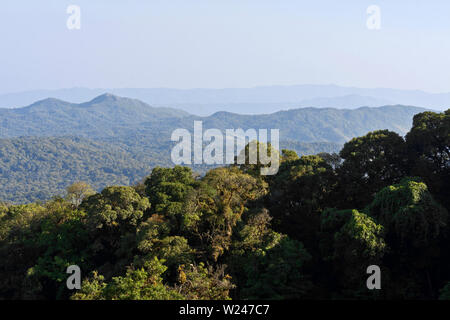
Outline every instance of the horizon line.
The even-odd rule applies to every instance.
[[[442,91],[434,92],[422,89],[403,89],[388,87],[360,87],[352,85],[342,85],[331,83],[323,84],[306,83],[302,84],[297,84],[285,85],[281,84],[267,85],[260,85],[240,87],[192,87],[190,88],[164,87],[95,87],[79,86],[55,88],[48,88],[32,89],[12,91],[0,93],[0,96],[32,92],[47,91],[58,91],[79,89],[88,90],[107,90],[126,90],[169,90],[184,91],[207,90],[242,90],[266,88],[275,88],[277,87],[282,88],[305,87],[309,86],[322,87],[334,87],[352,89],[377,90],[392,90],[410,92],[418,92],[435,95],[444,94],[450,94],[450,91]]]

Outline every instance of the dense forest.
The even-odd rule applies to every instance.
[[[15,203],[23,203],[48,200],[57,195],[64,195],[64,191],[67,186],[77,181],[86,181],[96,190],[100,190],[109,185],[131,185],[150,172],[150,163],[136,160],[129,152],[111,144],[102,143],[79,137],[23,137],[10,139],[0,139],[0,193],[0,201],[7,201]],[[148,152],[149,157],[153,156],[152,164],[162,165],[168,163],[159,159],[157,152]]]
[[[323,152],[338,153],[343,144],[352,138],[382,128],[396,132],[403,136],[410,129],[413,116],[426,109],[406,106],[390,106],[375,108],[359,108],[355,110],[341,110],[329,108],[309,108],[295,109],[262,115],[243,115],[226,112],[219,112],[207,117],[194,116],[180,110],[168,108],[156,108],[138,100],[103,94],[90,101],[77,104],[51,98],[36,102],[24,108],[0,109],[0,200],[16,204],[48,200],[55,196],[64,194],[65,187],[76,181],[85,181],[98,191],[109,185],[132,185],[142,180],[155,166],[172,167],[170,152],[174,144],[171,140],[171,133],[177,128],[186,128],[192,132],[194,120],[202,121],[204,129],[215,128],[224,131],[230,128],[254,129],[265,128],[280,128],[280,148],[296,151],[298,155],[311,155]],[[204,175],[211,167],[194,165],[193,170]]]
[[[38,201],[46,201],[55,196],[64,196],[66,186],[78,181],[84,181],[91,185],[95,191],[100,191],[108,185],[132,185],[140,181],[156,166],[171,167],[170,157],[171,143],[161,141],[145,136],[134,137],[129,139],[123,138],[116,138],[102,141],[78,137],[68,136],[66,137],[24,137],[5,139],[0,139],[0,201],[17,204],[21,204]],[[281,147],[291,149],[302,155],[308,155],[323,152],[338,152],[342,145],[331,143],[303,143],[295,141],[280,141]],[[193,170],[203,175],[212,167],[205,165],[192,165]]]
[[[131,186],[108,186],[98,193],[85,183],[78,182],[68,187],[66,197],[56,197],[49,201],[18,205],[0,204],[0,298],[5,299],[450,299],[450,231],[449,220],[450,198],[450,109],[442,113],[423,112],[414,116],[412,128],[405,137],[388,130],[373,131],[345,143],[339,154],[327,153],[299,157],[295,151],[284,149],[280,155],[280,169],[275,176],[260,176],[259,165],[243,164],[211,169],[205,175],[198,175],[190,168],[178,166],[171,168],[156,167],[142,183]],[[81,290],[70,291],[66,287],[66,267],[77,264],[82,270],[83,280]],[[379,265],[382,272],[382,290],[368,290],[366,286],[368,265]]]

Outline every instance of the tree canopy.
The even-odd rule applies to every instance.
[[[279,155],[280,165],[277,175],[265,176],[258,175],[259,164],[245,164],[214,168],[201,175],[186,167],[176,166],[171,168],[155,167],[143,181],[133,186],[111,185],[98,192],[84,181],[68,186],[66,197],[55,197],[48,201],[23,204],[0,203],[0,299],[11,299],[137,300],[144,299],[450,299],[449,201],[449,111],[442,113],[423,112],[415,117],[413,127],[405,139],[389,130],[374,131],[346,142],[340,153],[321,153],[317,155],[301,156],[291,150],[282,150]],[[66,286],[67,266],[78,265],[82,271],[82,288],[71,292]],[[382,290],[368,290],[366,283],[368,266],[378,265],[382,273]]]

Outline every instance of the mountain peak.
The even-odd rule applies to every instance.
[[[110,101],[112,102],[117,101],[124,98],[114,95],[110,93],[105,93],[101,95],[96,97],[90,101],[89,102],[90,104],[94,104],[101,103],[106,101]]]
[[[19,108],[15,108],[18,110],[36,110],[44,108],[44,109],[55,108],[61,108],[66,107],[72,105],[69,102],[54,98],[48,98],[37,101],[27,107]]]
[[[50,98],[46,98],[35,102],[31,105],[46,104],[63,103],[69,103],[65,101],[60,99],[49,97]]]

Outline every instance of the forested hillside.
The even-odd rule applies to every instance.
[[[132,184],[149,173],[151,169],[150,164],[135,160],[131,154],[114,145],[97,142],[83,138],[71,137],[56,137],[50,138],[25,137],[13,139],[0,139],[0,200],[5,201],[12,201],[18,203],[24,203],[39,200],[47,200],[56,195],[64,195],[64,190],[68,185],[80,180],[87,181],[97,190],[111,184],[124,185]],[[158,162],[158,154],[154,151],[152,165],[161,165],[165,162]]]
[[[51,98],[39,101],[27,107],[14,109],[0,109],[0,137],[37,136],[50,136],[73,135],[88,137],[118,136],[124,130],[138,130],[140,123],[145,121],[160,122],[188,115],[184,111],[166,108],[154,108],[138,100],[114,96],[109,94],[105,94],[85,103],[75,104]]]
[[[259,174],[260,163],[237,165],[211,169],[203,176],[197,175],[188,167],[154,168],[144,182],[131,186],[110,186],[97,193],[84,183],[77,183],[69,187],[65,198],[56,198],[44,203],[21,205],[0,204],[0,299],[7,299],[274,299],[450,299],[450,219],[450,109],[443,113],[425,112],[415,115],[412,127],[405,138],[390,130],[377,130],[352,139],[345,143],[338,155],[325,153],[300,157],[292,150],[283,150],[280,156],[280,169],[275,176],[263,176]],[[83,282],[80,290],[69,291],[66,286],[66,267],[77,264],[82,270]],[[370,264],[381,267],[381,290],[367,290],[367,268]]]
[[[225,112],[219,112],[207,117],[192,116],[182,111],[165,108],[154,108],[137,100],[105,94],[85,103],[74,104],[54,99],[46,99],[24,108],[12,109],[0,109],[0,137],[6,138],[24,136],[50,136],[73,135],[91,138],[124,137],[146,134],[151,137],[157,136],[168,141],[173,130],[177,128],[192,130],[194,120],[203,121],[204,129],[215,128],[223,130],[231,128],[280,129],[280,139],[304,142],[319,142],[344,143],[353,137],[378,129],[388,129],[403,135],[410,129],[412,117],[425,109],[406,106],[390,106],[375,108],[361,108],[354,110],[323,108],[303,108],[262,115],[243,115]]]
[[[40,200],[47,200],[56,195],[62,195],[66,186],[77,180],[84,180],[98,190],[110,184],[129,185],[141,180],[156,166],[173,166],[170,159],[171,133],[177,128],[184,128],[193,133],[193,120],[203,121],[203,130],[214,128],[222,130],[231,128],[280,129],[280,147],[295,150],[300,156],[325,152],[338,152],[344,143],[352,138],[373,130],[388,129],[403,135],[410,129],[413,115],[425,109],[405,106],[389,106],[377,108],[361,108],[354,110],[323,109],[305,108],[279,112],[272,114],[251,116],[222,112],[206,117],[193,116],[179,110],[168,108],[154,108],[138,100],[104,94],[88,102],[76,104],[54,99],[44,99],[24,108],[12,109],[0,109],[0,158],[0,201],[25,202]],[[193,169],[204,174],[209,167],[198,166]]]
[[[382,129],[387,129],[403,135],[407,133],[411,126],[413,115],[426,110],[421,108],[406,106],[384,106],[386,107],[370,108],[365,107],[352,110],[325,108],[301,108],[264,115],[243,115],[221,112],[202,119],[205,127],[224,129],[229,128],[280,128],[280,140],[294,140],[302,142],[323,142],[344,143],[356,136],[360,136],[370,131]],[[187,118],[181,118],[179,122],[187,123],[184,127],[188,126]]]
[[[15,203],[26,203],[40,200],[44,201],[56,196],[65,196],[65,187],[77,181],[84,181],[90,184],[95,190],[99,191],[108,185],[132,185],[142,180],[156,166],[172,167],[170,159],[170,151],[173,144],[166,141],[158,141],[157,137],[141,136],[98,140],[76,137],[25,137],[6,139],[0,139],[0,200]],[[327,143],[300,143],[293,141],[282,142],[281,147],[295,150],[301,155],[315,154],[321,152],[338,152],[341,146],[337,144]],[[210,168],[205,165],[192,166],[199,174],[203,174]]]

